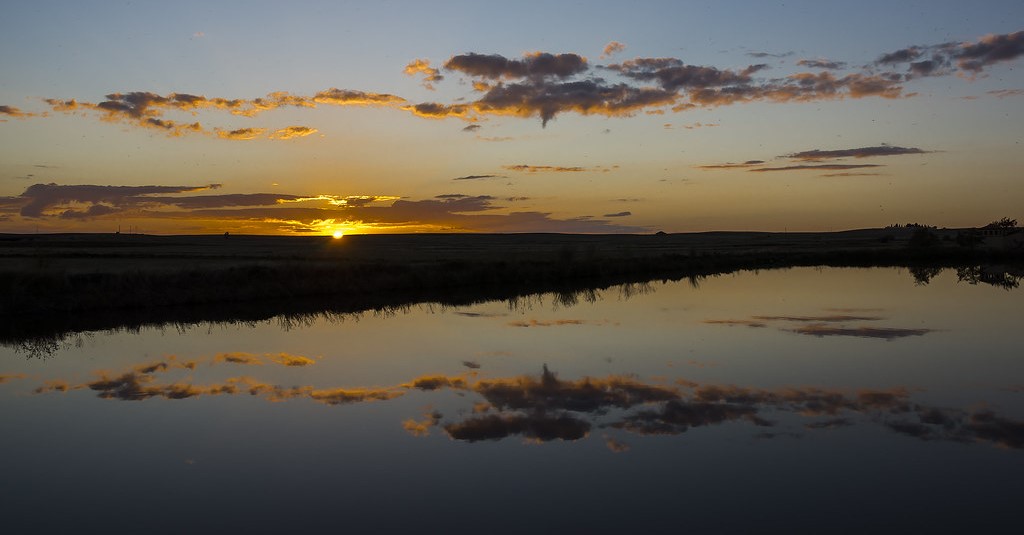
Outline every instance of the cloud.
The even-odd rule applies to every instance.
[[[89,204],[89,210],[105,212],[115,209],[138,206],[148,202],[160,202],[153,196],[200,191],[219,188],[220,184],[212,184],[201,186],[109,186],[87,185],[60,185],[52,183],[31,185],[19,197],[27,202],[21,207],[20,214],[25,217],[37,218],[55,214],[46,213],[57,207],[63,207],[72,204]],[[65,216],[76,211],[68,208],[61,213]]]
[[[543,413],[526,414],[491,414],[445,425],[444,429],[453,439],[471,442],[486,440],[499,440],[515,435],[521,435],[527,438],[541,441],[564,440],[572,441],[581,439],[587,436],[591,427],[590,422],[565,414],[553,416]]]
[[[993,95],[998,98],[1002,98],[1018,96],[1024,96],[1024,89],[1003,89],[999,90],[992,90],[987,92],[987,94]]]
[[[753,316],[752,319],[763,321],[779,321],[802,322],[835,322],[858,321],[878,321],[886,318],[878,316],[854,315],[844,315],[836,314],[834,315],[804,316]]]
[[[742,163],[729,163],[695,166],[698,168],[708,170],[742,168],[747,168],[760,166],[766,163],[762,160],[749,160]]]
[[[758,58],[764,58],[768,57],[777,58],[783,58],[791,56],[795,54],[795,53],[791,51],[782,53],[773,53],[765,52],[756,51],[752,52],[747,52],[746,55],[751,57]]]
[[[334,196],[293,196],[275,195],[279,199],[273,205],[235,208],[231,207],[185,210],[158,209],[173,202],[171,197],[159,199],[151,205],[151,210],[136,209],[132,212],[133,217],[163,219],[186,219],[192,221],[216,223],[219,229],[234,224],[244,224],[248,233],[258,229],[264,232],[317,232],[324,233],[340,224],[357,225],[363,229],[417,231],[438,231],[469,230],[481,232],[573,232],[578,233],[643,232],[643,227],[628,226],[613,223],[607,219],[581,218],[556,219],[548,213],[519,211],[499,214],[486,212],[499,208],[491,196],[483,196],[418,200],[395,200],[388,206],[359,204]],[[395,197],[379,197],[384,200],[391,200]],[[318,206],[327,203],[331,206]]]
[[[209,97],[182,93],[159,94],[141,91],[110,93],[100,102],[52,99],[45,100],[52,110],[68,113],[96,112],[101,119],[158,130],[173,137],[197,133],[237,140],[229,133],[246,128],[203,127],[199,122],[181,122],[163,117],[166,112],[204,113],[218,110],[247,118],[282,107],[314,108],[323,105],[400,108],[418,117],[439,119],[453,116],[470,122],[489,115],[540,118],[543,127],[560,113],[625,117],[640,113],[682,112],[699,106],[710,107],[753,102],[813,102],[851,98],[905,98],[904,85],[919,77],[958,74],[974,78],[992,65],[1018,59],[1024,50],[1024,32],[984,36],[975,42],[912,46],[880,55],[874,62],[840,76],[832,72],[848,64],[825,59],[800,59],[795,65],[824,72],[798,72],[774,79],[756,76],[770,66],[762,63],[738,69],[688,64],[676,57],[637,58],[610,65],[591,65],[585,57],[575,53],[532,52],[514,60],[498,54],[467,53],[451,56],[442,69],[468,76],[475,99],[413,104],[398,95],[357,90],[332,88],[309,95],[296,95],[280,90],[255,99]],[[445,78],[427,59],[415,59],[403,68],[407,75],[422,75],[428,89]],[[783,58],[793,53],[748,52],[748,56]],[[621,43],[610,42],[602,58],[622,50]],[[7,105],[6,115],[27,114]],[[598,76],[598,70],[619,80]]]
[[[705,320],[705,324],[742,325],[750,327],[764,327],[773,322],[806,323],[811,324],[797,327],[779,326],[777,330],[820,337],[829,336],[843,336],[892,340],[912,336],[920,336],[933,332],[933,329],[914,329],[883,327],[871,327],[863,326],[851,327],[840,325],[828,325],[832,323],[844,323],[854,321],[882,321],[884,317],[873,315],[831,314],[827,315],[803,316],[753,316],[749,319]]]
[[[759,328],[766,327],[766,323],[762,321],[739,319],[713,319],[709,320],[704,320],[703,323],[708,324],[716,325],[739,326],[743,326]]]
[[[630,450],[630,446],[612,437],[606,435],[604,436],[605,442],[606,447],[614,453],[622,453],[626,452]]]
[[[504,178],[497,175],[488,174],[486,175],[468,175],[460,177],[453,178],[453,180],[473,180],[493,178]]]
[[[0,105],[0,115],[17,118],[22,118],[33,117],[37,114],[27,113],[19,109],[19,108],[7,105]]]
[[[286,140],[308,136],[318,132],[318,129],[305,126],[291,126],[283,129],[276,130],[270,137],[272,139]]]
[[[424,415],[424,419],[420,421],[415,420],[410,418],[402,422],[402,427],[409,433],[414,436],[420,437],[424,437],[429,435],[430,428],[435,427],[439,424],[442,417],[441,413],[436,411],[432,411]]]
[[[784,157],[800,161],[815,161],[848,157],[859,158],[917,154],[927,154],[931,151],[926,151],[919,148],[895,146],[891,145],[873,146],[848,149],[826,150],[816,149],[789,154]]]
[[[605,59],[625,50],[626,45],[620,42],[616,41],[611,41],[604,46],[602,53],[601,58]]]
[[[453,56],[444,65],[445,69],[461,72],[470,76],[491,79],[533,78],[555,77],[564,78],[587,71],[588,66],[587,59],[577,54],[553,54],[542,52],[534,52],[523,56],[520,60],[509,59],[497,54],[490,55],[471,53]]]
[[[27,377],[25,374],[0,374],[0,385],[15,380],[23,379]]]
[[[845,68],[847,64],[844,62],[827,60],[819,58],[820,59],[801,59],[796,62],[797,65],[812,68],[816,68],[834,70]]]
[[[523,164],[519,164],[517,165],[503,165],[502,168],[510,171],[534,173],[543,172],[557,172],[561,173],[566,172],[582,172],[587,170],[587,168],[576,166],[569,167],[563,166],[528,165]]]
[[[417,378],[407,383],[400,385],[405,388],[416,389],[430,391],[447,388],[456,389],[466,389],[468,384],[465,378],[460,376],[452,377],[441,375],[430,375]]]
[[[263,365],[263,363],[258,356],[248,353],[238,352],[232,352],[230,353],[220,353],[214,356],[213,361],[215,363],[225,362],[224,363],[247,365]]]
[[[655,81],[665,90],[673,92],[686,88],[707,88],[750,84],[752,80],[749,75],[728,70],[720,70],[714,67],[688,65],[676,58],[637,58],[622,63],[609,65],[605,68],[616,72],[628,78],[641,81]]]
[[[763,167],[748,169],[748,172],[772,172],[781,171],[808,170],[812,171],[817,170],[841,170],[865,168],[873,168],[882,167],[882,165],[876,164],[822,164],[820,165],[795,165],[779,167]]]
[[[435,89],[434,83],[442,81],[444,78],[437,69],[430,67],[430,60],[420,59],[416,59],[407,64],[403,71],[406,75],[413,76],[420,74],[425,75],[422,84],[426,89],[431,90]]]
[[[228,131],[222,130],[216,130],[217,136],[223,139],[238,140],[250,140],[260,136],[267,130],[263,128],[242,128]]]
[[[958,60],[958,66],[962,69],[976,73],[996,63],[1013,60],[1024,54],[1024,31],[1019,31],[1011,34],[997,35],[987,35],[975,43],[967,43],[953,49],[952,55]]]
[[[609,214],[605,214],[601,217],[623,217],[630,216],[633,214],[629,211],[623,211],[621,212],[613,213]]]
[[[824,325],[811,325],[791,329],[791,332],[819,337],[830,336],[842,336],[866,338],[875,338],[888,340],[914,336],[921,336],[933,332],[933,329],[917,329],[870,327],[836,327]]]
[[[508,323],[507,325],[515,327],[549,327],[554,326],[581,325],[593,324],[595,323],[585,320],[572,319],[552,320],[541,320],[531,319],[527,321],[513,321]]]
[[[934,45],[908,47],[881,55],[874,63],[880,66],[906,64],[911,77],[945,75],[958,70],[971,76],[979,74],[987,68],[998,63],[1015,60],[1024,53],[1024,30],[1009,34],[987,35],[972,43],[957,43],[953,42]]]
[[[470,124],[461,129],[463,130],[461,131],[470,132],[474,132],[482,128],[481,125],[477,124]]]
[[[281,352],[283,353],[271,354],[264,355],[270,360],[278,364],[289,367],[304,367],[315,364],[315,360],[303,356],[290,354]]]
[[[115,373],[99,371],[95,380],[77,383],[52,378],[35,389],[36,394],[90,390],[101,398],[136,402],[152,398],[175,400],[214,395],[252,395],[276,403],[302,398],[330,405],[385,401],[403,396],[410,388],[427,392],[448,389],[479,395],[483,400],[467,400],[473,407],[459,411],[473,416],[442,426],[450,438],[471,442],[521,436],[531,441],[576,440],[586,438],[595,424],[643,435],[676,435],[695,428],[742,420],[759,427],[776,426],[762,415],[785,413],[816,419],[801,426],[808,430],[824,430],[873,422],[895,432],[928,441],[985,442],[1012,449],[1024,449],[1024,422],[1000,416],[988,409],[970,411],[933,407],[912,402],[906,388],[845,390],[812,387],[764,389],[676,380],[679,388],[648,383],[631,376],[585,377],[575,380],[561,380],[545,366],[539,376],[527,375],[470,380],[476,373],[461,376],[427,375],[397,386],[315,388],[311,386],[284,387],[248,377],[235,377],[210,385],[193,385],[190,381],[158,382],[158,377],[173,370],[188,370],[189,376],[197,370],[197,361],[181,361],[172,356]],[[422,436],[441,424],[442,414],[429,409],[420,420],[406,419],[401,426],[415,436]],[[613,451],[625,451],[629,446],[604,434],[605,445]],[[252,356],[245,353],[223,353],[213,358],[213,362],[228,362],[232,356]]]
[[[474,361],[464,360],[463,362],[462,360],[462,365],[470,369],[477,369],[481,368],[481,366],[478,362]]]
[[[554,82],[547,80],[532,80],[519,83],[498,84],[488,89],[484,95],[472,104],[476,113],[522,117],[540,117],[543,127],[559,113],[574,112],[583,115],[601,115],[611,117],[624,117],[646,108],[674,104],[679,97],[676,93],[658,88],[634,87],[624,83],[612,84],[597,80],[564,81]]]
[[[838,173],[830,173],[819,175],[825,177],[847,177],[870,176],[885,176],[881,173],[869,173],[847,172],[842,172]]]
[[[463,104],[447,105],[437,103],[430,102],[404,106],[401,109],[408,111],[419,117],[434,119],[444,119],[449,117],[466,118],[470,110],[469,106]]]

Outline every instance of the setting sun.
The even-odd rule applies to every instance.
[[[339,239],[343,237],[345,233],[341,230],[336,230],[332,235],[334,239]]]

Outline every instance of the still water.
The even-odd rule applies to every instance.
[[[419,305],[406,310],[239,325],[227,324],[82,334],[48,353],[0,346],[0,514],[7,533],[87,531],[181,533],[215,531],[288,532],[307,529],[450,532],[605,532],[784,529],[791,531],[988,531],[1017,524],[1024,490],[1024,291],[962,281],[949,270],[921,285],[905,268],[801,268],[730,274],[694,283],[661,281],[570,296],[548,295],[462,307]]]

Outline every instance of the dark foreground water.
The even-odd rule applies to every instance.
[[[0,517],[5,533],[99,531],[139,533],[358,531],[399,532],[750,532],[764,529],[811,532],[983,532],[1019,528],[1024,482],[1024,291],[960,280],[949,270],[920,285],[906,269],[800,269],[728,275],[703,281],[631,286],[571,297],[550,295],[457,308],[424,305],[399,312],[251,324],[85,334],[47,353],[0,346]]]

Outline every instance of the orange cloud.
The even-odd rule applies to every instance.
[[[13,380],[23,379],[27,377],[25,374],[0,374],[0,385]]]
[[[269,354],[265,356],[274,362],[289,367],[303,367],[315,364],[315,360],[302,356],[285,353],[280,353],[276,354]]]
[[[403,72],[407,75],[412,76],[423,73],[424,77],[422,84],[426,89],[431,90],[436,89],[432,83],[442,81],[444,78],[437,69],[431,67],[429,60],[421,59],[417,59],[407,64]]]
[[[623,43],[613,40],[606,44],[602,52],[601,58],[604,59],[611,57],[611,56],[623,51],[627,47]]]
[[[269,137],[272,139],[286,140],[308,136],[318,132],[317,128],[313,128],[304,126],[292,126],[277,130]]]
[[[586,168],[577,166],[570,167],[560,166],[532,165],[519,164],[517,165],[503,165],[501,168],[512,171],[533,173],[544,172],[582,172],[587,170]]]
[[[222,130],[216,130],[217,136],[223,139],[238,140],[250,140],[260,136],[267,130],[264,128],[242,128],[228,131]]]

